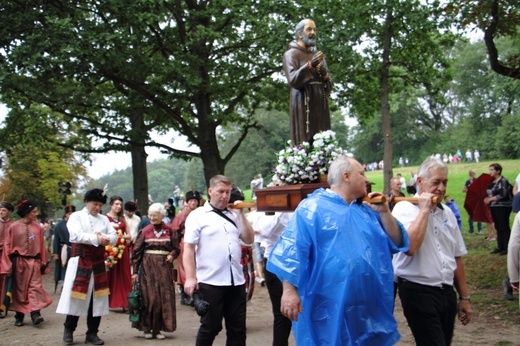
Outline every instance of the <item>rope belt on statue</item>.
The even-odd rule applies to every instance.
[[[145,254],[149,254],[164,255],[169,255],[170,252],[165,250],[145,250]]]
[[[323,81],[314,81],[307,83],[310,85],[319,85],[322,87],[323,93],[323,109],[327,109],[328,107],[328,97],[330,96],[330,92],[327,88],[327,84]],[[310,131],[309,127],[310,123],[310,118],[309,97],[307,92],[304,92],[304,101],[306,109],[306,133],[309,133]],[[320,74],[320,78],[321,80],[321,76]]]
[[[304,92],[304,101],[306,109],[306,133],[309,133],[310,131],[309,127],[310,121],[309,116],[310,112],[309,105],[309,97],[307,92]],[[312,82],[310,83],[314,83],[316,82]]]

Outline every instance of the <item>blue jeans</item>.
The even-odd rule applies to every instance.
[[[474,231],[474,224],[473,220],[470,215],[468,218],[469,229],[469,233],[473,233]],[[482,224],[481,222],[477,222],[477,227],[479,234],[482,230]]]

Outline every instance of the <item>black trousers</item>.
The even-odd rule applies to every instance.
[[[87,321],[87,333],[85,334],[92,335],[97,335],[99,327],[101,320],[101,316],[95,317],[93,315],[93,297],[91,296],[90,302],[88,310]],[[77,327],[79,319],[79,316],[71,315],[67,315],[64,325],[66,329],[71,330],[73,333]]]
[[[511,233],[509,222],[509,218],[512,210],[512,206],[506,207],[500,207],[490,207],[490,209],[497,233],[497,248],[501,251],[507,251],[510,237]]]
[[[292,321],[282,314],[280,309],[281,303],[281,298],[283,291],[283,287],[282,283],[275,274],[272,273],[267,270],[264,270],[265,279],[272,306],[272,310],[274,318],[273,325],[273,346],[287,346],[292,326]]]
[[[450,346],[453,335],[455,319],[457,314],[457,298],[453,286],[444,285],[443,288],[422,285],[406,281],[400,279],[398,282],[398,292],[401,300],[403,311],[415,339],[416,345],[421,346]]]
[[[246,296],[245,285],[233,286],[215,286],[202,283],[199,283],[199,291],[201,298],[210,304],[207,314],[200,319],[201,325],[197,333],[196,346],[208,346],[212,345],[215,338],[222,329],[222,319],[224,318],[225,322],[227,339],[226,346],[246,346]]]

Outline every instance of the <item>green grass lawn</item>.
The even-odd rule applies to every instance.
[[[502,175],[508,179],[510,183],[514,184],[514,180],[520,172],[520,160],[504,160],[500,161],[488,161],[470,164],[466,163],[450,164],[449,167],[448,185],[447,194],[455,200],[461,211],[461,215],[464,232],[468,229],[467,221],[468,215],[463,206],[464,204],[465,195],[462,191],[464,185],[468,178],[468,170],[473,169],[476,173],[477,178],[482,173],[489,173],[489,165],[493,163],[499,163],[503,168]],[[381,171],[366,172],[366,175],[370,181],[376,183],[372,187],[372,191],[382,191],[384,182],[382,170]],[[409,185],[412,171],[416,173],[419,166],[413,166],[409,167],[393,167],[394,176],[400,173],[406,180]]]

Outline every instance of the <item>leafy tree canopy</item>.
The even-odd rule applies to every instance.
[[[4,1],[0,17],[4,24],[0,30],[2,52],[0,66],[2,100],[12,108],[34,103],[44,104],[68,118],[65,130],[84,137],[72,136],[62,144],[78,150],[101,152],[113,150],[129,150],[129,146],[140,139],[142,145],[160,147],[173,156],[203,158],[206,179],[216,173],[224,173],[225,165],[231,158],[250,128],[257,126],[252,114],[260,105],[273,107],[280,98],[279,87],[283,82],[272,79],[272,74],[280,70],[281,54],[290,37],[288,26],[295,22],[290,15],[296,12],[291,4],[267,1],[263,2],[238,1],[158,2],[109,0],[103,1],[70,1],[23,3],[16,1]],[[175,129],[199,150],[190,152],[154,142],[148,134],[153,129],[160,132]],[[218,128],[233,124],[244,132],[225,157],[221,154],[217,142]],[[143,122],[134,123],[133,118],[138,115],[144,116]],[[100,144],[92,147],[95,138]]]
[[[478,28],[485,32],[484,39],[488,53],[489,63],[492,69],[497,73],[515,79],[520,79],[520,8],[517,0],[476,0],[472,1],[462,0],[450,0],[446,6],[446,11],[457,15],[459,21],[459,25],[465,28],[473,29]],[[512,50],[503,50],[498,48],[496,44],[496,40],[502,37],[508,37],[513,39],[515,43]]]
[[[23,112],[31,115],[32,120],[22,116],[15,111],[11,111],[11,115],[7,120],[6,129],[2,130],[2,134],[6,163],[2,167],[4,174],[0,180],[0,194],[2,198],[15,204],[24,199],[31,199],[38,203],[40,212],[44,216],[51,214],[62,205],[63,194],[58,191],[60,182],[71,182],[74,190],[85,175],[85,169],[72,150],[61,147],[54,143],[64,138],[50,124],[44,121],[48,110],[40,107],[33,107]],[[19,116],[24,122],[17,121],[17,126],[12,126],[11,121]],[[53,140],[41,140],[47,137]]]

